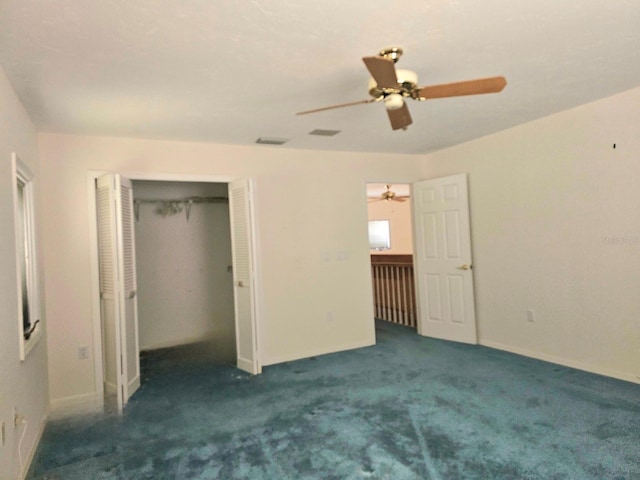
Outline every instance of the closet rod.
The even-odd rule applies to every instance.
[[[188,198],[176,199],[134,199],[134,203],[224,203],[228,202],[228,197],[186,197]]]
[[[164,216],[178,214],[184,209],[186,214],[187,221],[189,221],[190,216],[191,206],[195,204],[212,203],[228,203],[228,197],[188,197],[181,199],[134,199],[134,214],[136,222],[139,221],[140,210],[139,212],[140,204],[147,203],[156,203],[164,205],[164,210],[160,213]]]

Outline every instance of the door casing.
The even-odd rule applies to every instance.
[[[371,183],[382,184],[392,183],[399,184],[410,184],[412,191],[411,196],[414,197],[413,185],[418,182],[426,180],[437,180],[440,178],[445,178],[454,175],[448,175],[444,177],[424,178],[419,180],[395,179],[391,181],[387,178],[381,179],[366,179],[364,185],[364,193],[363,198],[366,199],[366,186]],[[417,271],[416,249],[417,249],[416,241],[415,222],[415,212],[412,208],[411,217],[414,243],[413,250],[414,262],[413,260],[414,270],[416,273]],[[419,304],[420,306],[421,295],[424,295],[416,284],[416,301],[418,305],[418,316],[421,315]],[[420,318],[417,318],[418,333],[422,335],[428,336],[428,329],[423,331],[423,326]],[[369,302],[373,304],[373,290],[371,286],[369,290]],[[474,312],[474,323],[477,331],[477,320]],[[470,237],[470,248],[472,252],[473,240]],[[418,278],[417,272],[414,279],[417,283]],[[477,334],[475,340],[470,343],[477,343]],[[471,214],[469,211],[469,223],[471,220]],[[473,282],[472,280],[472,294],[474,289]],[[472,276],[473,272],[467,272]],[[473,307],[475,311],[475,300]]]

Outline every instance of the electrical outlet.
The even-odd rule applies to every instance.
[[[530,309],[529,308],[526,312],[526,317],[528,322],[535,322],[535,314],[534,310]]]
[[[89,347],[87,346],[83,346],[78,349],[78,357],[80,360],[84,360],[88,358],[89,354]]]

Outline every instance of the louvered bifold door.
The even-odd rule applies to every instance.
[[[135,247],[133,231],[133,205],[130,181],[115,174],[108,174],[97,179],[97,201],[99,261],[101,297],[101,314],[104,356],[104,381],[107,394],[116,394],[118,409],[121,412],[128,399],[139,386],[140,382],[139,369],[135,265]]]
[[[229,183],[229,197],[232,245],[234,293],[234,302],[236,331],[237,367],[252,374],[258,374],[261,370],[258,358],[257,345],[257,334],[255,310],[255,296],[252,221],[251,194],[251,183],[249,179],[242,179]]]
[[[118,380],[120,351],[119,334],[119,311],[116,293],[118,289],[117,280],[118,274],[117,269],[116,214],[114,196],[113,176],[107,175],[98,179],[96,195],[97,199],[97,221],[99,264],[101,321],[103,345],[103,365],[105,393],[109,396],[115,396],[119,393]]]
[[[119,212],[121,213],[122,249],[123,295],[124,306],[121,321],[121,331],[124,333],[121,338],[125,361],[123,367],[123,395],[125,403],[140,386],[140,376],[138,330],[137,301],[137,293],[134,226],[133,200],[131,180],[120,177],[120,195],[121,203]]]

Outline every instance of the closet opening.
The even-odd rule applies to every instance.
[[[138,320],[142,383],[151,368],[169,368],[177,364],[204,362],[236,365],[236,346],[231,235],[228,187],[226,183],[132,180],[135,226]]]

